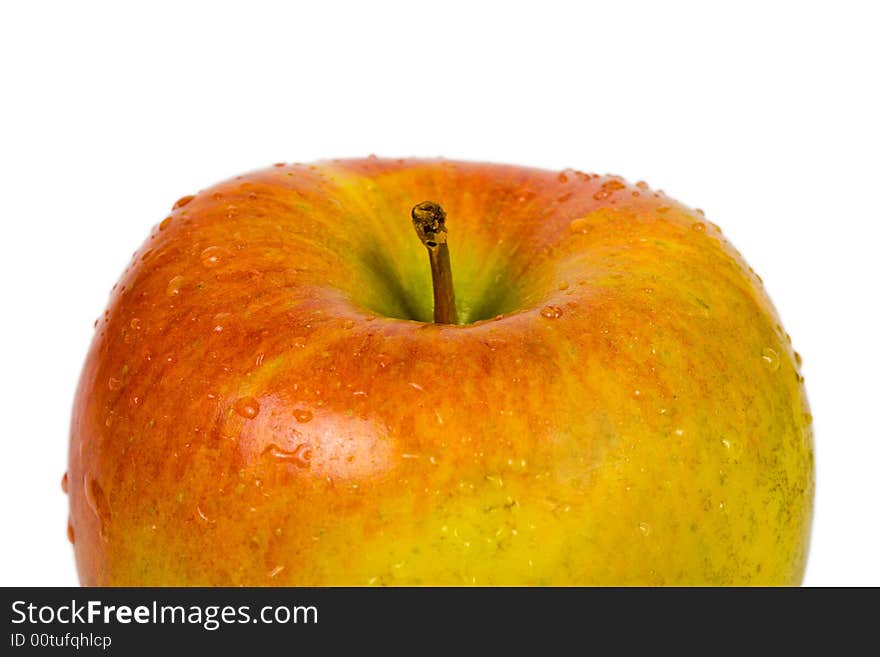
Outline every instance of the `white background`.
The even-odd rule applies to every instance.
[[[815,419],[818,482],[812,546],[806,585],[880,585],[878,497],[880,363],[878,359],[878,270],[880,142],[878,15],[873,2],[722,3],[453,2],[178,2],[169,3],[5,2],[0,10],[0,256],[2,288],[0,399],[2,403],[0,585],[70,585],[78,581],[65,533],[67,508],[59,483],[66,466],[69,415],[75,383],[97,318],[129,257],[177,198],[232,175],[279,161],[301,161],[342,156],[438,156],[616,173],[633,180],[644,179],[687,204],[705,209],[762,276],[805,363],[804,372]]]

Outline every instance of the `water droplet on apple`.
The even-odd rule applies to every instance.
[[[117,390],[121,387],[121,383],[120,379],[111,376],[108,380],[108,385],[109,389],[113,391]]]
[[[796,351],[795,350],[794,355],[795,361],[798,367],[801,367],[803,362],[801,354],[800,354]]]
[[[130,327],[134,330],[140,330],[142,327],[142,323],[140,319],[138,318],[133,318],[130,322]]]
[[[625,184],[619,180],[615,179],[611,179],[604,182],[600,187],[601,188],[592,195],[595,200],[602,200],[606,199],[616,192],[625,188]]]
[[[343,324],[343,328],[347,330],[351,329],[355,326],[355,322],[352,320],[346,320]]]
[[[246,419],[253,419],[258,415],[260,407],[258,402],[252,396],[248,396],[237,399],[233,406],[236,413]]]
[[[159,223],[158,228],[160,231],[164,231],[172,221],[172,217],[168,216]]]
[[[650,535],[652,530],[651,525],[645,522],[640,522],[638,528],[641,534],[646,537]]]
[[[804,413],[804,419],[807,425],[811,425],[813,422],[813,418],[812,414],[808,413]]]
[[[229,254],[224,248],[216,246],[211,246],[206,248],[201,252],[200,257],[201,264],[205,267],[208,268],[216,266]]]
[[[589,232],[592,228],[588,219],[584,218],[579,218],[572,221],[569,225],[569,229],[574,233],[585,234]]]
[[[263,452],[263,454],[279,461],[291,463],[296,466],[302,468],[309,468],[312,455],[311,449],[304,443],[298,445],[292,450],[286,450],[275,444],[270,444]]]
[[[68,474],[69,473],[65,472],[61,480],[61,486],[63,493],[67,494],[69,490],[69,483]]]
[[[303,409],[297,409],[292,412],[296,420],[301,423],[307,423],[313,419],[313,414],[309,410]]]
[[[175,210],[185,206],[194,199],[194,195],[186,195],[177,200],[173,206],[172,210]]]
[[[691,225],[692,230],[699,232],[704,232],[706,231],[706,227],[705,223],[701,222],[697,222]]]
[[[96,479],[87,475],[84,479],[84,487],[85,497],[88,505],[98,520],[99,524],[99,532],[102,538],[106,538],[106,525],[110,518],[110,508],[105,493]]]
[[[67,527],[66,531],[68,540],[72,545],[75,544],[75,533],[71,522],[68,519]]]
[[[767,368],[772,372],[774,372],[778,370],[780,366],[780,359],[778,353],[771,348],[767,347],[762,350],[762,360]]]
[[[564,203],[570,200],[573,195],[572,191],[559,196],[556,200],[560,203]]]
[[[172,298],[177,296],[180,292],[182,286],[184,282],[184,277],[179,275],[172,278],[168,283],[165,291],[167,296]]]
[[[541,316],[547,319],[555,319],[561,317],[563,313],[562,309],[556,306],[552,306],[548,305],[543,308],[540,312]]]
[[[558,285],[558,289],[561,291],[567,290],[569,288],[569,284],[568,281],[561,281]]]

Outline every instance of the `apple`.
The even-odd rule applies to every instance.
[[[180,199],[136,254],[112,294],[86,359],[73,408],[68,476],[70,529],[80,580],[89,585],[795,585],[802,579],[808,547],[814,485],[811,418],[796,354],[761,281],[712,222],[641,182],[631,185],[618,177],[440,160],[370,159],[271,166]]]

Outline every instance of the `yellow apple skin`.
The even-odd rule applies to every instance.
[[[227,182],[180,201],[137,253],[112,296],[86,360],[74,406],[69,464],[71,528],[80,580],[88,585],[793,585],[801,581],[808,549],[814,485],[811,419],[796,355],[761,282],[715,225],[661,193],[611,177],[460,162],[369,159],[271,167]],[[432,325],[428,258],[409,221],[410,208],[427,199],[444,206],[462,326]]]

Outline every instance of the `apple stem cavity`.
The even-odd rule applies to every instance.
[[[446,214],[440,205],[431,201],[425,201],[414,206],[412,210],[412,221],[417,234],[428,251],[432,276],[434,303],[434,322],[438,324],[457,324],[458,322],[449,252],[447,243]]]

